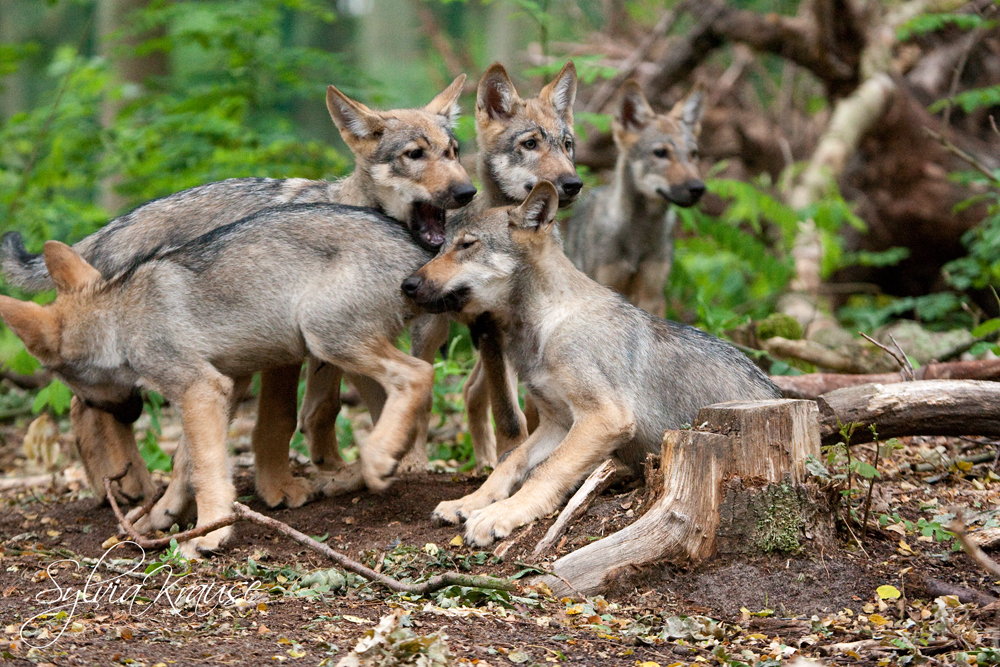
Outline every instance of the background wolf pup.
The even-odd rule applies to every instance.
[[[664,290],[673,259],[673,232],[676,216],[670,209],[671,204],[686,207],[698,202],[705,190],[697,166],[698,150],[697,143],[703,111],[703,94],[698,88],[666,114],[656,114],[648,104],[637,82],[629,79],[620,91],[612,132],[618,153],[612,184],[595,190],[578,205],[566,231],[566,254],[578,268],[599,282],[625,295],[631,303],[662,318],[666,309]]]
[[[467,204],[477,192],[458,160],[458,145],[452,130],[465,75],[461,75],[422,109],[377,111],[349,98],[332,85],[327,90],[327,108],[356,160],[355,170],[346,178],[333,182],[298,179],[231,179],[194,188],[144,204],[76,244],[73,248],[107,278],[167,247],[182,244],[216,228],[238,221],[269,206],[292,203],[335,203],[374,207],[407,224],[415,241],[431,249],[443,241],[445,210]],[[297,426],[296,402],[300,363],[268,370],[263,373],[257,425],[253,433],[257,492],[268,505],[300,506],[313,494],[312,482],[292,476],[287,462],[289,442]],[[128,434],[109,413],[76,401],[72,414],[78,445],[89,480],[100,488],[100,480],[121,470],[108,468],[118,461],[138,459],[134,441],[105,440],[96,434]],[[342,465],[336,440],[335,417],[339,407],[339,369],[327,366],[318,374],[314,366],[302,422],[314,464],[335,471]],[[26,253],[20,235],[11,231],[0,242],[0,264],[9,280],[23,289],[37,291],[54,287],[42,256]],[[152,487],[144,467],[133,466],[124,483],[135,494]],[[385,397],[373,382],[357,379],[368,401],[375,390],[379,406]],[[116,456],[107,456],[108,447],[117,449]]]
[[[628,465],[637,466],[648,452],[659,451],[663,431],[692,421],[700,407],[717,402],[777,398],[781,393],[760,370],[732,346],[699,330],[650,316],[577,270],[563,253],[553,230],[559,195],[549,183],[539,183],[521,206],[489,210],[454,234],[438,256],[405,281],[402,288],[418,304],[432,311],[455,310],[471,315],[489,311],[503,334],[503,354],[512,362],[539,409],[540,424],[527,440],[502,461],[479,490],[461,499],[439,503],[433,516],[450,524],[466,520],[466,540],[482,546],[508,535],[513,529],[556,510],[568,493],[605,459],[615,453]]]
[[[377,490],[388,487],[400,457],[427,426],[433,377],[431,365],[397,350],[393,343],[414,310],[399,290],[399,283],[432,256],[416,245],[398,222],[366,210],[322,204],[273,207],[175,247],[161,250],[108,280],[64,243],[47,242],[44,257],[59,296],[50,307],[0,296],[0,315],[34,356],[68,384],[81,399],[98,405],[124,403],[139,383],[156,389],[181,409],[186,447],[165,496],[155,505],[143,527],[166,529],[183,514],[189,483],[194,490],[199,526],[229,515],[236,491],[227,473],[226,427],[237,387],[263,368],[299,363],[306,354],[343,369],[376,379],[387,393],[384,413],[361,450],[362,472],[368,487]],[[228,527],[181,546],[186,556],[218,548],[231,532]]]

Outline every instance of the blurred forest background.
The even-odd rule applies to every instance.
[[[667,109],[700,82],[709,100],[699,146],[709,193],[698,207],[683,210],[668,293],[668,316],[732,338],[775,375],[828,368],[844,372],[892,371],[895,363],[855,334],[893,334],[915,363],[995,354],[1000,322],[994,287],[1000,286],[1000,130],[1000,6],[988,0],[666,0],[222,0],[0,0],[0,218],[3,230],[18,229],[36,253],[47,238],[75,242],[139,203],[203,183],[241,176],[336,178],[351,170],[350,158],[324,108],[324,87],[332,82],[350,95],[380,108],[423,105],[461,71],[469,75],[458,132],[467,169],[475,173],[474,94],[479,75],[495,60],[505,64],[523,95],[532,95],[571,57],[582,78],[577,100],[578,164],[590,187],[604,179],[616,156],[608,132],[616,87],[630,75],[638,79],[655,109]],[[62,413],[69,401],[64,387],[34,375],[38,367],[9,331],[0,329],[0,359],[9,384],[0,393],[0,418],[43,408]],[[463,357],[442,362],[441,378],[460,376]],[[795,349],[767,343],[778,333],[781,340],[808,338]],[[26,395],[10,390],[11,383],[30,386],[30,376],[43,379]],[[435,393],[438,400],[461,401],[449,384]],[[791,314],[804,329],[767,316],[780,311]],[[26,298],[7,284],[0,292]]]

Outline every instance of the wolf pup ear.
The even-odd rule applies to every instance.
[[[617,109],[615,115],[615,122],[628,132],[639,133],[652,121],[656,115],[648,103],[638,83],[633,79],[628,79],[620,89]]]
[[[539,96],[542,100],[547,100],[571,128],[573,124],[573,106],[575,102],[577,87],[577,73],[573,61],[567,61],[553,81],[548,84],[540,91]]]
[[[101,274],[70,247],[63,243],[56,241],[47,241],[43,248],[43,254],[49,273],[58,292],[67,292],[78,291],[101,279]]]
[[[348,146],[353,149],[357,143],[363,140],[373,138],[382,132],[383,124],[380,116],[363,104],[346,96],[333,85],[328,85],[326,101],[330,115]]]
[[[704,112],[704,92],[700,84],[691,91],[687,97],[677,103],[669,114],[691,128],[692,132],[696,136],[700,135],[701,123]]]
[[[52,365],[58,358],[60,336],[59,327],[54,317],[43,307],[33,302],[23,301],[0,295],[0,317],[7,325],[23,342],[27,351],[46,365]]]
[[[535,230],[547,230],[554,221],[558,209],[559,201],[558,193],[554,185],[547,181],[539,181],[534,187],[522,204],[515,209],[511,224],[522,229]]]
[[[456,123],[460,112],[460,108],[458,104],[458,100],[466,80],[466,76],[463,72],[445,90],[440,93],[429,103],[424,107],[425,111],[434,114],[441,115],[447,118],[452,126]]]
[[[476,106],[477,116],[481,113],[486,115],[487,119],[509,119],[514,113],[516,103],[520,98],[504,67],[499,63],[493,63],[479,81],[477,92],[477,102]]]

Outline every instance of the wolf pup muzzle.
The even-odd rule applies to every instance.
[[[668,189],[660,188],[656,192],[666,200],[678,206],[685,207],[690,207],[696,204],[700,200],[706,189],[704,182],[698,179],[690,179],[679,185],[671,185]]]
[[[440,292],[432,283],[417,275],[411,275],[402,282],[401,290],[420,307],[431,313],[460,312],[468,302],[471,296],[471,290],[467,287],[463,286],[448,292]]]

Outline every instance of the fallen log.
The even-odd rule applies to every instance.
[[[869,384],[835,390],[818,397],[821,436],[824,444],[831,444],[840,441],[839,425],[854,422],[861,424],[853,433],[851,444],[869,442],[873,439],[869,426],[875,423],[880,439],[910,435],[1000,435],[1000,383],[974,380],[926,380],[887,385]]]
[[[872,383],[889,384],[903,382],[900,373],[890,373],[861,375],[833,373],[813,373],[796,376],[772,376],[771,380],[779,387],[786,398],[805,399],[814,400],[823,394],[839,389]],[[982,380],[1000,380],[1000,359],[981,360],[929,364],[914,370],[915,380],[961,379]]]
[[[692,564],[720,552],[758,552],[799,548],[800,540],[813,538],[824,542],[832,538],[835,523],[827,505],[803,484],[808,474],[804,466],[808,456],[819,456],[819,437],[816,405],[812,401],[779,400],[723,403],[703,408],[698,415],[695,430],[665,432],[662,448],[663,494],[635,523],[601,540],[592,543],[555,561],[552,572],[535,580],[546,583],[557,595],[593,594],[615,583],[625,574],[654,563]]]

